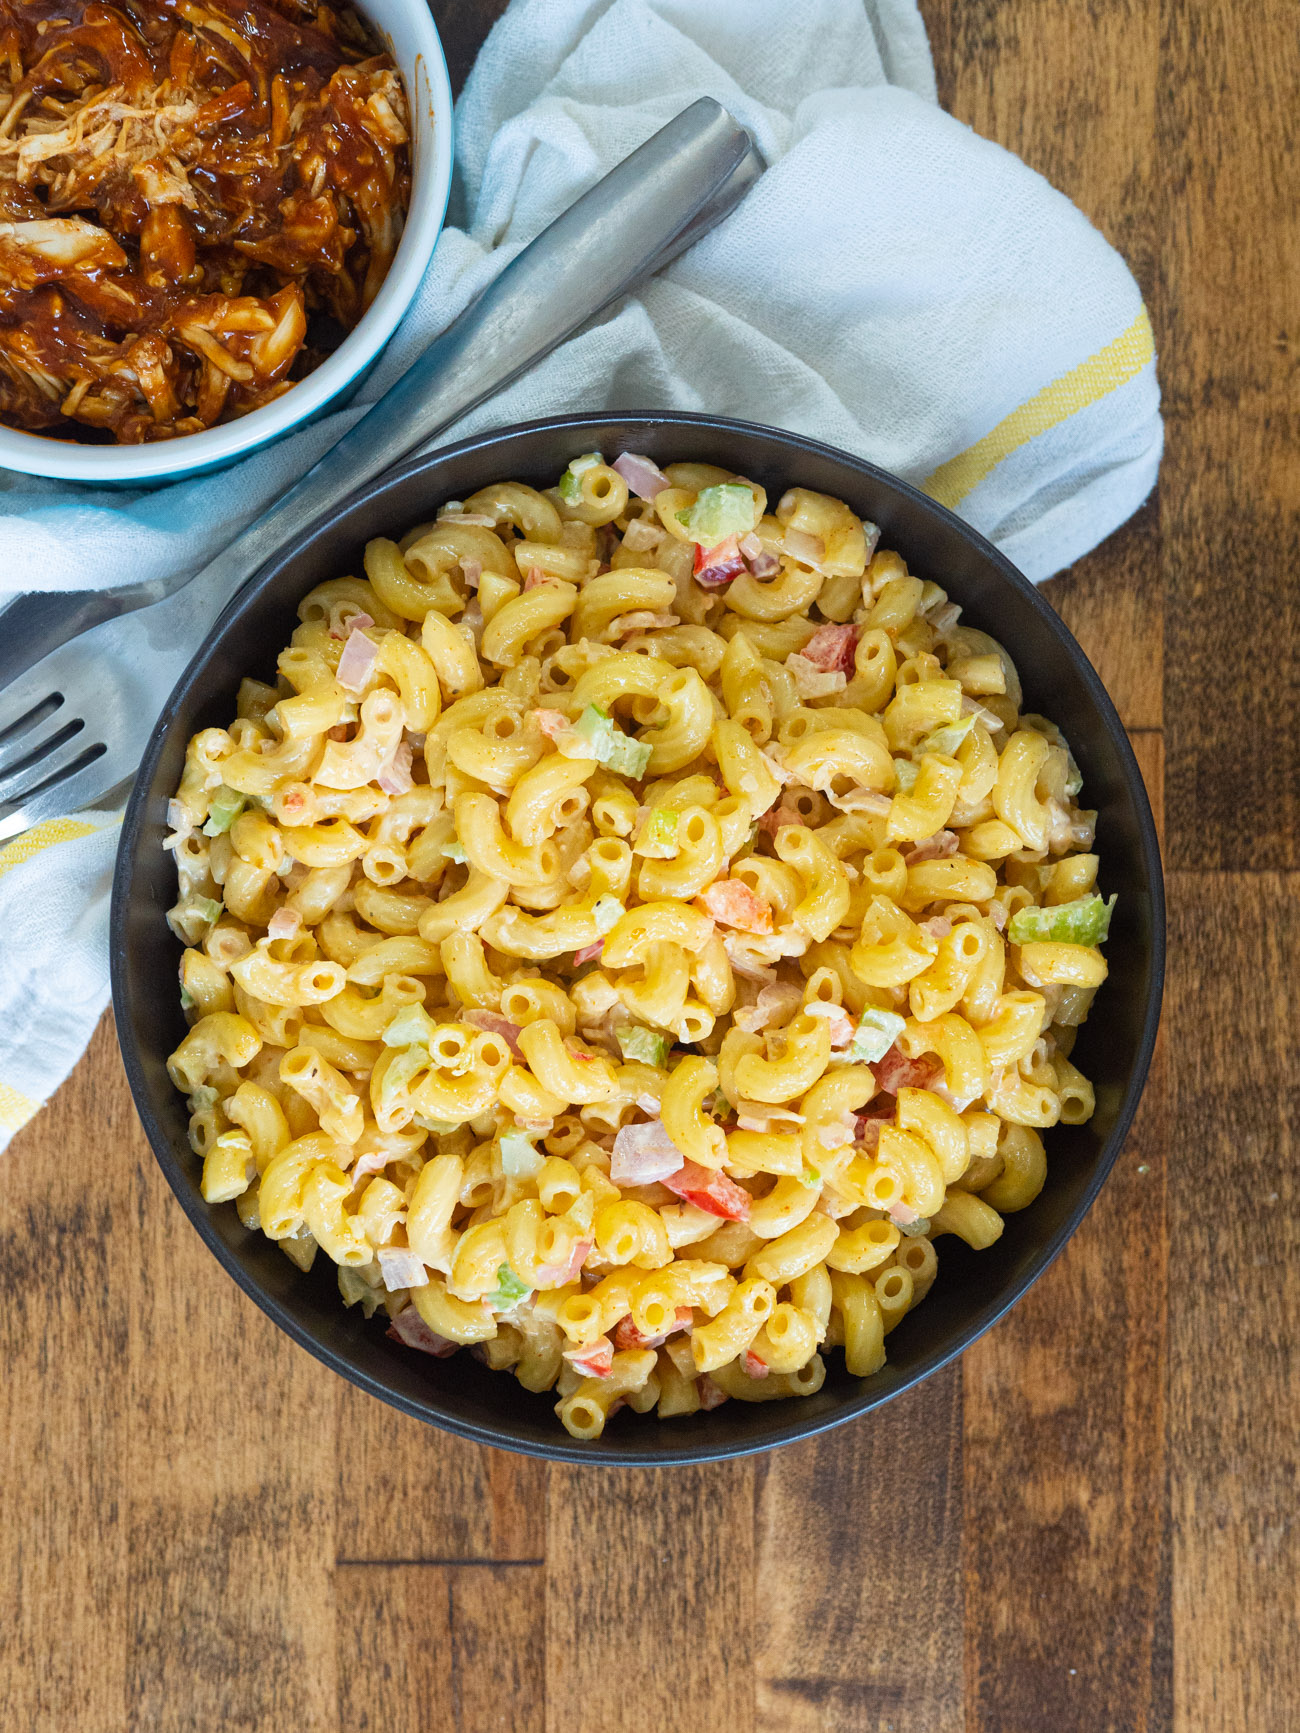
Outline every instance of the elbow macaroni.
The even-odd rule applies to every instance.
[[[846,503],[796,487],[769,514],[764,491],[708,464],[672,464],[654,502],[631,496],[622,474],[592,455],[550,490],[503,482],[365,554],[365,579],[337,578],[306,596],[274,686],[243,682],[236,721],[193,737],[172,811],[182,1001],[190,1027],[167,1063],[188,1105],[203,1197],[274,1240],[305,1270],[319,1247],[338,1267],[342,1300],[384,1315],[399,1342],[440,1355],[467,1344],[530,1391],[550,1391],[572,1436],[595,1439],[619,1408],[669,1417],[735,1401],[811,1395],[837,1347],[852,1378],[884,1365],[887,1337],[934,1283],[942,1235],[987,1247],[1047,1183],[1044,1129],[1090,1118],[1095,1095],[1070,1054],[1107,962],[1071,912],[1093,896],[1099,867],[1073,761],[1056,728],[1022,709],[1017,672],[995,640],[956,624],[945,593],[882,551]],[[725,589],[695,583],[691,513],[710,488],[752,497],[757,554]]]

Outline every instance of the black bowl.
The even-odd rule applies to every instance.
[[[339,507],[237,597],[192,662],[166,706],[143,763],[126,816],[116,868],[112,920],[112,985],[118,1032],[136,1105],[161,1168],[201,1237],[242,1288],[288,1334],[338,1373],[405,1412],[478,1442],[577,1463],[667,1464],[729,1457],[807,1437],[876,1408],[948,1362],[998,1319],[1055,1258],[1086,1212],[1122,1146],[1145,1079],[1158,1025],[1164,958],[1164,904],[1157,840],[1139,771],[1118,717],[1094,670],[1054,611],[998,551],[952,514],[887,473],[831,448],[773,429],[717,418],[666,414],[631,417],[567,417],[480,436],[405,466]],[[812,1398],[753,1405],[736,1402],[680,1420],[621,1413],[598,1442],[573,1441],[552,1412],[553,1396],[534,1395],[465,1354],[437,1361],[387,1339],[382,1322],[343,1308],[327,1258],[304,1277],[273,1243],[242,1228],[232,1206],[208,1207],[199,1193],[200,1164],[188,1148],[186,1109],[166,1074],[165,1059],[185,1032],[176,986],[179,948],[163,919],[176,894],[172,859],[162,848],[167,800],[179,781],[186,743],[196,729],[228,722],[242,675],[273,679],[276,655],[291,636],[301,595],[327,577],[359,568],[364,543],[377,534],[399,535],[443,502],[505,477],[549,486],[572,458],[591,449],[640,451],[662,462],[705,459],[751,476],[775,494],[795,483],[842,498],[882,528],[884,545],[898,549],[916,573],[935,579],[965,608],[965,619],[1005,643],[1021,672],[1028,708],[1048,715],[1065,730],[1083,774],[1087,798],[1097,809],[1102,887],[1120,893],[1108,948],[1111,973],[1074,1055],[1096,1087],[1096,1115],[1087,1125],[1050,1131],[1048,1184],[1031,1208],[1010,1217],[996,1246],[977,1255],[952,1236],[940,1242],[940,1275],[926,1301],[890,1335],[888,1366],[868,1380],[851,1378],[834,1352],[823,1389]]]

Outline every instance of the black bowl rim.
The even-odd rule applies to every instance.
[[[134,1103],[159,1166],[187,1216],[208,1248],[248,1297],[300,1346],[349,1382],[413,1417],[486,1447],[587,1466],[664,1467],[738,1458],[825,1433],[889,1402],[951,1363],[1001,1319],[1052,1265],[1087,1214],[1125,1144],[1146,1082],[1160,1022],[1166,957],[1166,917],[1163,874],[1156,827],[1142,775],[1119,714],[1089,659],[1060,616],[1005,555],[964,520],[894,474],[841,449],[783,429],[734,418],[679,411],[610,412],[548,416],[482,432],[397,466],[324,513],[300,539],[256,573],[225,609],[176,683],[155,726],[127,804],[115,865],[110,926],[110,973],[118,1039]],[[317,1340],[275,1298],[264,1292],[215,1231],[211,1215],[156,1116],[135,1040],[127,972],[126,913],[131,893],[132,863],[145,819],[148,790],[179,702],[231,620],[256,605],[283,565],[372,495],[418,473],[432,473],[446,462],[534,432],[570,433],[610,426],[654,428],[684,424],[714,431],[772,437],[795,450],[843,464],[904,497],[956,530],[1008,583],[1058,642],[1088,691],[1116,752],[1136,821],[1150,896],[1151,948],[1149,987],[1130,1083],[1091,1178],[1074,1207],[1008,1288],[978,1311],[949,1343],[930,1352],[889,1388],[849,1398],[825,1418],[800,1421],[797,1402],[754,1406],[755,1438],[742,1443],[617,1450],[560,1436],[543,1444],[435,1410],[437,1403],[413,1401]],[[781,1421],[775,1410],[796,1411]]]

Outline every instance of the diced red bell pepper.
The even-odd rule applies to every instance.
[[[576,1280],[593,1246],[594,1241],[588,1239],[575,1242],[566,1265],[544,1265],[537,1270],[537,1286],[543,1289],[564,1286]]]
[[[893,1095],[902,1087],[927,1088],[943,1073],[942,1063],[934,1054],[926,1053],[915,1059],[907,1058],[895,1044],[879,1061],[872,1062],[870,1067],[881,1090]]]
[[[719,1406],[728,1399],[727,1394],[706,1374],[702,1374],[697,1381],[696,1387],[702,1410],[709,1411]]]
[[[576,1349],[565,1351],[564,1356],[583,1376],[600,1378],[608,1376],[612,1369],[614,1342],[607,1336],[602,1335],[593,1342]]]
[[[750,1215],[751,1199],[747,1192],[722,1171],[709,1170],[687,1159],[679,1171],[665,1178],[662,1183],[678,1197],[708,1213],[728,1220],[747,1221]]]
[[[718,588],[728,584],[748,569],[740,551],[738,538],[733,535],[710,549],[696,544],[694,563],[694,575],[697,582],[707,588]]]
[[[747,1376],[756,1379],[766,1378],[769,1374],[770,1368],[752,1349],[746,1349],[742,1356],[742,1367]]]
[[[717,921],[734,928],[759,934],[767,934],[773,931],[772,906],[743,881],[729,878],[717,881],[708,887],[697,900],[697,905]]]
[[[819,627],[800,653],[817,667],[828,672],[842,672],[850,676],[855,670],[855,652],[862,628],[853,624],[827,624]]]
[[[647,1336],[642,1333],[629,1315],[620,1320],[615,1328],[613,1339],[615,1347],[620,1351],[660,1347],[669,1337],[692,1323],[693,1313],[691,1307],[678,1307],[671,1330],[657,1336]]]

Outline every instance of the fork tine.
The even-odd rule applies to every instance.
[[[84,733],[87,723],[79,716],[70,713],[68,705],[61,705],[46,717],[43,726],[26,726],[4,738],[0,738],[0,798],[10,791],[6,786],[13,779],[32,779],[29,773],[37,770],[65,744]]]
[[[9,688],[0,692],[0,755],[65,706],[64,694],[49,689],[47,684],[45,691],[33,694],[14,694],[11,700]]]
[[[58,772],[33,776],[25,792],[0,800],[0,844],[44,819],[64,816],[96,803],[105,794],[105,780],[101,766],[107,750],[104,743],[83,732],[58,752]]]
[[[51,751],[19,772],[0,781],[0,800],[6,804],[24,803],[47,789],[53,790],[64,783],[71,774],[105,754],[106,744],[92,732],[82,728],[64,739]]]
[[[64,681],[74,666],[63,653],[66,645],[27,669],[15,679],[0,687],[0,742],[6,741],[11,735],[41,719],[63,703],[65,695]]]

